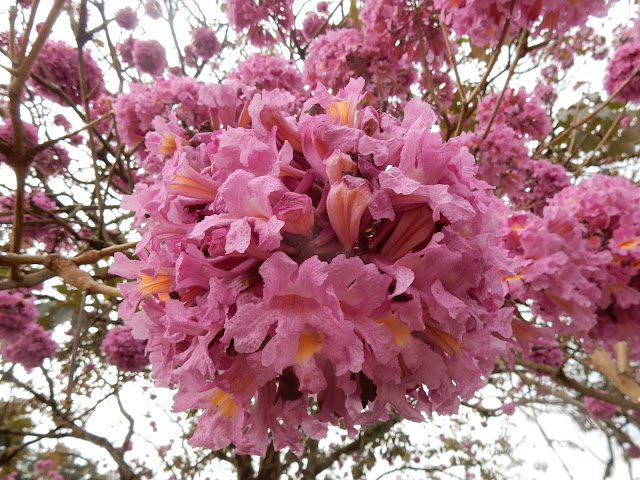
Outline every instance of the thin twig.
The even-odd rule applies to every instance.
[[[575,176],[579,176],[584,168],[590,166],[597,153],[604,144],[609,138],[617,127],[619,123],[626,111],[623,107],[618,113],[612,124],[610,126],[607,131],[596,146],[591,152],[590,154],[584,161],[576,170],[574,174]]]
[[[86,297],[86,292],[83,292],[74,331],[74,337],[69,368],[69,377],[68,381],[66,403],[69,408],[72,402],[71,397],[74,385],[74,380],[77,356],[84,317],[84,313]]]

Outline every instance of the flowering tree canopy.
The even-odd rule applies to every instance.
[[[0,478],[124,478],[201,478],[228,463],[242,480],[275,478],[312,479],[331,471],[363,478],[385,458],[397,471],[417,470],[432,478],[506,478],[498,458],[516,455],[505,438],[497,450],[466,433],[460,414],[486,425],[489,418],[562,410],[586,429],[600,429],[612,452],[604,471],[640,456],[640,202],[638,159],[640,152],[640,17],[610,19],[621,5],[609,0],[432,0],[421,2],[358,0],[333,2],[149,0],[124,5],[98,0],[18,1],[2,8],[0,96],[0,271],[0,385],[11,396],[2,398]],[[453,433],[434,438],[430,445],[412,445],[402,421],[433,423],[446,415]],[[73,441],[94,444],[108,460],[99,468],[75,449]],[[93,424],[104,409],[119,417],[120,430],[106,434]],[[156,403],[160,391],[171,391],[174,400]],[[124,399],[135,390],[137,406]]]

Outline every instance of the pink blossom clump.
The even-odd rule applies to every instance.
[[[45,330],[42,326],[37,323],[28,323],[21,332],[20,335],[11,340],[2,341],[2,348],[0,351],[5,361],[20,364],[25,368],[29,370],[42,365],[44,359],[52,357],[57,349],[57,344],[51,337],[53,332]]]
[[[208,60],[216,54],[220,49],[220,44],[214,31],[207,27],[202,26],[193,30],[192,35],[192,44],[194,52],[198,57],[204,60]]]
[[[415,71],[408,56],[397,57],[392,54],[393,46],[380,41],[374,36],[367,36],[360,29],[348,28],[332,29],[313,40],[310,44],[304,63],[304,77],[306,84],[315,86],[318,82],[335,92],[346,86],[352,77],[361,77],[365,79],[366,90],[373,95],[372,100],[383,99],[387,101],[396,96],[401,101],[409,97],[409,86],[416,80]]]
[[[131,83],[129,92],[118,95],[113,105],[118,133],[124,144],[133,149],[143,140],[148,133],[155,132],[159,125],[171,123],[171,127],[163,128],[163,132],[170,131],[163,148],[164,134],[161,133],[160,144],[156,143],[155,150],[151,152],[144,149],[138,149],[136,154],[147,175],[154,175],[161,170],[167,153],[175,151],[175,133],[182,137],[187,136],[186,131],[177,124],[189,125],[191,134],[211,120],[209,108],[200,103],[200,89],[203,85],[193,78],[186,76],[176,77],[169,74],[168,78],[156,78],[154,84]],[[175,120],[169,121],[170,113],[174,114]]]
[[[621,340],[628,341],[630,359],[640,358],[640,333],[637,322],[637,312],[640,307],[640,282],[637,277],[640,270],[640,213],[635,206],[640,202],[640,188],[624,178],[596,175],[575,186],[568,186],[554,196],[543,209],[540,216],[519,214],[503,218],[503,245],[517,266],[516,274],[505,279],[510,294],[519,301],[530,303],[533,313],[537,315],[557,333],[574,335],[588,350],[598,346],[609,348]]]
[[[534,342],[527,356],[529,360],[537,363],[554,367],[560,367],[564,362],[564,352],[556,340],[547,338],[543,336],[539,336]]]
[[[631,75],[636,68],[640,65],[640,41],[630,41],[618,47],[608,65],[604,81],[604,85],[606,90],[609,95],[613,94]],[[640,101],[640,73],[637,72],[630,81],[617,95],[615,99],[621,101]]]
[[[162,17],[162,8],[160,4],[157,0],[147,0],[144,4],[144,8],[146,15],[153,19],[158,19]]]
[[[0,341],[2,342],[15,340],[23,334],[27,325],[36,322],[39,314],[35,306],[35,302],[33,297],[27,297],[20,291],[15,290],[13,291],[0,291]]]
[[[33,469],[38,473],[36,474],[38,478],[46,478],[46,480],[65,480],[59,471],[55,467],[54,461],[50,459],[41,459],[34,462]]]
[[[561,35],[571,28],[577,26],[583,26],[589,16],[601,16],[605,15],[610,4],[609,0],[586,0],[567,2],[560,2],[549,0],[499,0],[495,1],[483,0],[473,0],[464,2],[457,0],[434,0],[435,7],[441,9],[445,20],[458,35],[468,35],[474,44],[480,46],[493,46],[497,43],[508,21],[507,38],[512,38],[523,26],[539,33],[546,30],[555,35]]]
[[[147,342],[144,340],[138,340],[133,337],[130,328],[121,326],[116,326],[107,332],[102,342],[100,349],[106,356],[106,361],[123,371],[130,372],[140,372],[147,366],[149,362],[145,352]]]
[[[69,155],[67,150],[59,145],[54,145],[36,154],[33,158],[31,165],[39,171],[47,176],[52,176],[65,169],[69,163]],[[26,150],[39,144],[38,132],[36,127],[29,123],[23,122],[24,140]],[[0,126],[0,138],[13,145],[13,130],[11,118],[6,118]],[[0,161],[6,161],[5,157],[0,154]]]
[[[517,91],[509,87],[504,93],[500,101],[492,126],[505,125],[513,129],[520,137],[539,140],[547,136],[551,130],[551,121],[540,99],[534,94],[528,94],[523,87]],[[479,126],[484,127],[488,124],[500,95],[495,93],[484,96],[478,103],[476,115],[476,120]]]
[[[201,409],[191,444],[217,450],[233,443],[237,453],[264,455],[270,438],[276,450],[289,447],[300,454],[302,433],[319,440],[327,434],[328,425],[341,425],[353,436],[356,429],[388,418],[392,409],[408,420],[423,421],[425,413],[451,414],[482,385],[510,336],[511,309],[505,308],[501,278],[508,266],[497,244],[496,201],[485,183],[474,178],[475,160],[457,137],[443,143],[440,134],[429,131],[437,118],[432,108],[415,98],[406,104],[402,121],[368,107],[359,109],[364,81],[359,78],[333,96],[320,84],[303,109],[317,105],[318,115],[291,115],[292,94],[278,90],[256,92],[246,109],[238,109],[238,88],[232,85],[212,85],[207,98],[219,109],[224,128],[177,144],[156,182],[137,191],[125,201],[145,222],[136,260],[117,253],[110,272],[137,281],[119,284],[124,298],[118,311],[136,338],[145,340],[156,384],[176,387],[175,410]]]
[[[587,412],[592,418],[601,420],[606,419],[612,416],[617,411],[618,407],[617,405],[598,399],[593,397],[585,396],[583,401],[585,408]]]
[[[274,43],[276,39],[273,34],[268,31],[268,25],[270,21],[275,21],[282,31],[288,31],[293,27],[294,19],[292,8],[292,0],[268,0],[264,1],[246,0],[227,0],[226,14],[230,25],[239,33],[246,31],[249,41],[258,47],[269,45]]]
[[[122,28],[126,30],[134,30],[138,24],[138,20],[136,12],[130,7],[126,7],[117,11],[115,16],[115,20],[118,25]]]
[[[534,94],[529,94],[522,88],[517,91],[507,88],[499,104],[494,117],[493,112],[499,99],[499,94],[490,94],[480,100],[477,107],[475,131],[468,134],[466,140],[469,147],[477,152],[479,167],[478,176],[497,188],[497,195],[507,195],[515,208],[529,210],[539,213],[552,195],[569,185],[569,178],[564,168],[544,160],[535,161],[530,158],[527,140],[541,140],[551,132],[551,122],[541,100]]]
[[[64,42],[49,39],[45,43],[41,52],[34,65],[33,72],[47,82],[59,88],[64,96],[32,79],[29,80],[29,84],[38,95],[62,105],[78,105],[83,101],[78,62],[78,49]],[[83,70],[84,90],[88,99],[91,100],[99,97],[104,92],[103,79],[103,73],[91,56],[91,52],[85,48],[82,53],[83,57]]]
[[[129,37],[121,42],[117,46],[117,51],[120,55],[123,62],[130,65],[134,65],[133,53],[134,47],[137,41],[133,37]]]
[[[543,159],[539,160],[530,160],[526,164],[524,188],[511,191],[509,197],[515,208],[528,210],[540,215],[544,207],[554,195],[570,185],[570,178],[565,168],[559,165],[554,164],[546,160]]]
[[[272,90],[277,88],[288,91],[296,97],[301,102],[307,98],[304,88],[304,84],[301,73],[298,70],[293,61],[287,60],[280,56],[269,55],[260,53],[253,53],[249,57],[238,64],[237,68],[228,74],[227,78],[238,80],[244,84],[253,86],[261,90]]]
[[[501,407],[502,412],[507,415],[512,416],[515,412],[515,404],[512,402],[507,402],[509,403],[504,403]]]
[[[359,18],[362,22],[367,40],[375,39],[388,46],[385,50],[389,50],[392,57],[397,58],[405,54],[410,56],[413,61],[421,63],[421,50],[429,61],[432,71],[436,71],[446,58],[447,54],[447,45],[440,26],[440,12],[434,7],[433,2],[407,2],[403,0],[367,0],[359,11]],[[450,46],[455,50],[457,45],[454,43]]]
[[[326,30],[327,24],[327,17],[319,15],[313,12],[309,12],[304,18],[302,28],[299,33],[304,41],[310,41],[318,35],[322,33]]]
[[[54,465],[54,464],[53,460],[49,459],[40,459],[35,462],[34,467],[33,465],[35,471],[42,470],[47,470],[51,469]]]
[[[526,188],[527,172],[530,161],[529,152],[524,141],[514,129],[504,124],[498,124],[489,130],[484,139],[484,126],[479,126],[476,131],[467,134],[465,141],[468,147],[476,152],[476,157],[479,165],[478,172],[478,177],[492,185],[497,187],[496,194],[512,197],[519,195]]]
[[[153,76],[161,75],[167,66],[166,52],[165,49],[159,41],[155,40],[136,40],[133,46],[133,61],[135,66],[140,72],[147,73]]]

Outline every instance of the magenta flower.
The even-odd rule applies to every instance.
[[[424,413],[452,413],[481,386],[511,334],[509,309],[503,308],[502,272],[506,272],[506,261],[496,243],[495,199],[485,183],[474,178],[475,162],[458,137],[443,143],[439,134],[429,131],[437,117],[431,108],[415,98],[406,104],[402,123],[371,108],[359,110],[364,80],[352,80],[334,96],[320,85],[305,105],[325,114],[292,116],[293,95],[278,90],[258,92],[247,98],[239,83],[201,87],[200,97],[219,129],[197,138],[203,143],[183,142],[174,125],[158,121],[155,135],[147,137],[150,153],[165,148],[160,135],[172,137],[158,181],[138,188],[125,202],[136,211],[143,237],[138,247],[140,261],[116,254],[112,272],[138,281],[120,284],[124,298],[119,311],[136,338],[145,341],[157,384],[176,386],[175,409],[202,409],[192,444],[217,449],[233,444],[237,452],[263,455],[271,436],[275,448],[301,449],[301,433],[317,439],[325,437],[328,425],[342,423],[348,431],[387,418],[392,407],[408,420],[421,421]]]
[[[220,49],[220,44],[214,31],[205,26],[194,29],[192,33],[192,44],[195,54],[202,59],[207,60],[214,56]]]
[[[607,67],[607,72],[604,81],[606,91],[610,95],[619,88],[620,85],[630,77],[634,69],[640,65],[640,40],[626,42],[615,50],[613,58],[610,61]],[[640,100],[640,73],[636,73],[626,87],[617,95],[616,100],[623,101],[636,101]]]
[[[162,8],[157,0],[147,0],[144,4],[145,13],[152,19],[157,19],[162,17]]]
[[[516,265],[516,274],[504,278],[511,295],[521,301],[530,303],[534,314],[550,324],[553,333],[574,334],[588,351],[597,346],[609,348],[618,341],[626,340],[630,347],[630,358],[638,358],[640,351],[637,340],[640,334],[633,319],[640,303],[640,283],[637,278],[640,261],[640,215],[634,206],[640,199],[640,189],[625,178],[597,175],[574,186],[568,186],[555,195],[541,211],[541,216],[520,214],[503,218],[503,243]]]
[[[75,104],[80,104],[82,100],[78,60],[78,49],[64,42],[53,40],[47,40],[33,68],[33,73],[61,89],[65,96],[59,94],[34,80],[30,80],[29,83],[36,93],[45,98],[62,105]],[[104,92],[103,79],[103,73],[97,64],[93,59],[89,50],[85,48],[83,50],[85,91],[89,100],[98,98]]]
[[[294,18],[292,10],[292,0],[264,0],[257,2],[253,0],[228,0],[227,5],[226,14],[230,24],[237,32],[241,32],[246,29],[249,39],[254,45],[259,47],[268,45],[275,42],[275,38],[267,29],[268,22],[271,20],[275,21],[281,29],[288,30],[293,26]]]
[[[606,419],[612,416],[617,410],[618,406],[602,400],[586,396],[588,397],[584,397],[584,405],[587,412],[592,418],[597,419]]]
[[[52,332],[44,330],[42,326],[36,323],[30,323],[21,331],[19,336],[7,341],[3,341],[1,353],[5,360],[9,362],[18,363],[28,370],[41,366],[44,359],[52,357],[58,346],[56,342],[51,338]]]
[[[130,7],[126,7],[117,11],[115,16],[115,20],[118,25],[122,28],[128,30],[134,30],[138,23],[138,19],[135,11]]]
[[[229,79],[235,79],[262,90],[268,90],[279,89],[288,91],[295,96],[301,101],[306,98],[302,76],[292,61],[288,61],[280,56],[261,54],[263,53],[253,53],[246,59],[238,64],[237,68],[226,77]]]
[[[155,40],[137,40],[134,45],[133,50],[133,60],[136,68],[142,72],[147,73],[153,76],[157,76],[163,73],[167,66],[167,62],[165,49],[159,41]]]
[[[39,316],[33,297],[25,297],[21,291],[0,291],[0,341],[11,341],[15,340],[23,334],[27,325],[35,323]]]
[[[106,361],[123,371],[130,372],[138,372],[143,370],[149,362],[145,352],[147,342],[135,339],[132,335],[130,328],[117,326],[108,331],[102,342],[100,349],[106,356]]]
[[[567,4],[546,0],[519,0],[515,3],[510,0],[482,1],[477,0],[464,2],[456,0],[435,0],[435,7],[442,10],[444,17],[451,25],[455,32],[461,35],[469,35],[474,44],[481,46],[488,45],[493,46],[498,40],[505,24],[506,18],[510,18],[510,27],[508,33],[513,35],[522,27],[534,30],[538,33],[545,30],[561,35],[574,26],[582,26],[589,16],[602,16],[606,14],[608,7],[607,0],[584,0]]]

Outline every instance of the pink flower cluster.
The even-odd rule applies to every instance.
[[[386,45],[385,52],[397,59],[405,55],[415,62],[422,62],[422,49],[432,70],[436,70],[447,56],[447,49],[445,40],[439,25],[440,13],[434,6],[432,2],[408,2],[401,0],[367,0],[360,11],[359,16],[363,24],[367,41],[374,40]],[[453,43],[452,48],[457,48]]]
[[[416,79],[415,71],[407,55],[397,58],[391,54],[389,45],[377,40],[376,37],[368,36],[360,29],[348,28],[332,29],[313,40],[310,44],[304,63],[304,73],[305,83],[312,86],[321,83],[334,92],[346,86],[352,77],[361,77],[365,79],[366,90],[372,94],[372,100],[381,99],[388,102],[394,97],[404,100],[409,97],[409,87]]]
[[[130,7],[126,7],[117,11],[115,16],[115,20],[118,25],[122,28],[128,30],[134,30],[138,23],[138,19],[135,11]]]
[[[288,110],[294,97],[282,90],[255,92],[247,108],[238,111],[237,86],[207,86],[208,97],[226,128],[177,144],[157,183],[139,188],[126,203],[147,221],[136,261],[118,253],[110,271],[138,281],[120,284],[124,299],[119,311],[136,338],[145,339],[157,384],[176,386],[175,409],[204,409],[191,443],[217,450],[233,443],[237,452],[264,455],[271,434],[276,449],[289,447],[299,452],[302,433],[314,438],[325,437],[328,424],[342,424],[352,434],[362,426],[387,418],[391,407],[408,419],[421,422],[424,413],[452,413],[482,385],[510,336],[510,310],[503,307],[501,272],[506,270],[505,259],[496,242],[495,198],[474,175],[474,160],[458,137],[443,143],[439,134],[429,131],[437,117],[431,108],[415,98],[406,104],[402,122],[368,107],[359,109],[364,81],[360,78],[333,97],[320,85],[304,109],[316,104],[323,114],[293,118]]]
[[[640,40],[634,40],[623,44],[615,50],[613,57],[608,64],[604,84],[606,90],[609,95],[613,94],[620,86],[624,82],[631,76],[633,72],[640,64]],[[621,101],[630,101],[635,102],[640,101],[640,72],[637,72],[626,86],[618,94],[615,99]]]
[[[479,164],[478,176],[497,188],[498,195],[507,195],[515,208],[530,210],[536,213],[540,213],[545,204],[553,195],[569,185],[569,178],[564,168],[544,160],[531,160],[526,142],[530,140],[540,140],[551,132],[551,122],[540,99],[534,94],[528,94],[523,88],[519,90],[507,89],[498,107],[492,123],[485,138],[483,136],[492,117],[499,94],[491,94],[484,97],[479,101],[476,116],[477,124],[474,132],[468,134],[466,140],[469,147],[477,152]]]
[[[469,36],[474,44],[480,46],[488,45],[492,46],[496,44],[508,20],[509,20],[508,35],[512,36],[522,27],[539,32],[546,30],[556,35],[561,35],[567,32],[570,28],[583,25],[589,16],[602,16],[606,14],[609,4],[609,0],[585,0],[566,2],[559,2],[552,0],[434,0],[435,7],[441,9],[445,19],[457,34]]]
[[[618,406],[602,400],[586,396],[588,397],[584,397],[584,405],[587,412],[592,418],[597,419],[606,419],[612,416],[618,410]]]
[[[51,357],[57,349],[57,343],[51,339],[52,332],[44,330],[42,326],[37,323],[38,314],[33,297],[27,297],[20,291],[0,291],[0,341],[2,345],[1,353],[5,361],[22,364],[27,370],[40,366],[45,358]]]
[[[121,326],[116,326],[108,331],[103,340],[100,349],[106,356],[106,361],[123,371],[130,372],[140,372],[147,366],[149,362],[145,352],[147,342],[144,340],[138,340],[133,337],[130,328]]]
[[[66,149],[58,145],[55,145],[35,155],[32,166],[42,173],[48,176],[54,175],[67,167],[69,163],[69,156]],[[34,147],[39,144],[38,132],[36,127],[29,123],[23,122],[23,126],[26,148]],[[0,138],[10,143],[13,143],[12,121],[8,117],[0,126]],[[0,154],[0,161],[4,160],[4,156]]]
[[[33,73],[60,89],[64,96],[32,79],[29,80],[29,84],[37,94],[61,105],[78,104],[82,103],[82,88],[80,84],[80,73],[78,61],[78,49],[64,42],[48,39],[45,44],[33,68]],[[91,52],[85,48],[82,53],[83,57],[83,78],[86,95],[89,100],[98,98],[104,92],[103,79],[103,73],[91,56]]]
[[[274,21],[283,32],[292,29],[294,18],[292,10],[292,0],[262,0],[257,2],[254,0],[228,0],[227,3],[226,13],[230,24],[235,30],[239,32],[247,30],[248,38],[254,45],[259,47],[271,44],[276,41],[275,37],[270,33],[268,28],[270,21]]]
[[[158,40],[135,40],[133,44],[132,57],[134,66],[141,72],[147,73],[155,77],[161,75],[167,67],[166,50]]]
[[[147,0],[144,5],[145,12],[150,18],[154,19],[158,19],[162,17],[162,8],[158,0]]]
[[[117,49],[119,54],[124,62],[137,68],[140,72],[149,74],[156,77],[162,74],[167,67],[166,51],[162,44],[156,40],[138,40],[130,37],[119,43]]]
[[[640,189],[625,178],[597,175],[574,186],[569,186],[554,196],[539,216],[521,213],[504,218],[503,244],[516,264],[516,273],[506,279],[510,295],[522,302],[530,302],[533,313],[552,326],[554,333],[572,334],[589,349],[599,345],[609,347],[620,340],[628,341],[631,359],[640,357],[640,330],[638,326],[637,312],[640,307],[640,282],[637,275],[640,270],[640,214],[635,206],[640,200]]]
[[[272,90],[276,88],[287,91],[294,95],[300,104],[306,99],[308,95],[305,91],[302,76],[295,65],[293,61],[287,60],[280,56],[257,53],[253,53],[246,59],[238,64],[237,68],[227,75],[227,79],[240,81],[245,85],[250,85],[260,90]]]
[[[54,461],[50,459],[42,459],[36,461],[33,466],[35,473],[35,478],[39,478],[49,480],[65,480],[63,476],[60,472],[55,466]]]
[[[220,49],[220,44],[214,31],[204,25],[203,27],[199,27],[193,30],[192,35],[192,45],[195,55],[204,60],[208,60],[216,54]]]
[[[169,112],[173,112],[177,121],[189,126],[193,129],[210,120],[208,109],[199,104],[199,90],[203,84],[190,77],[176,77],[169,74],[168,78],[157,78],[154,83],[150,85],[137,83],[130,84],[130,93],[118,95],[113,107],[116,115],[117,130],[123,142],[128,146],[132,148],[145,139],[145,134],[153,128],[154,118],[159,115],[168,120]],[[157,155],[149,156],[145,151],[140,152],[141,164],[148,173],[159,173],[164,163],[164,157],[160,159]],[[170,149],[170,138],[166,147]],[[163,122],[158,118],[156,125]]]
[[[477,123],[475,131],[467,135],[467,145],[477,152],[479,164],[478,177],[495,186],[499,195],[507,195],[515,208],[529,210],[539,214],[545,204],[553,195],[569,185],[569,178],[564,168],[544,160],[531,160],[526,143],[529,140],[539,140],[547,136],[551,131],[551,122],[540,99],[534,94],[529,94],[523,89],[516,91],[510,88],[505,91],[487,135],[483,138],[499,97],[498,94],[487,95],[479,101],[476,116]]]
[[[517,91],[509,87],[504,93],[497,110],[492,126],[506,126],[513,129],[519,137],[539,140],[547,136],[551,130],[551,121],[541,101],[536,95],[528,94],[523,87]],[[498,100],[499,94],[495,93],[482,97],[477,106],[476,119],[479,127],[485,127],[488,123]]]

